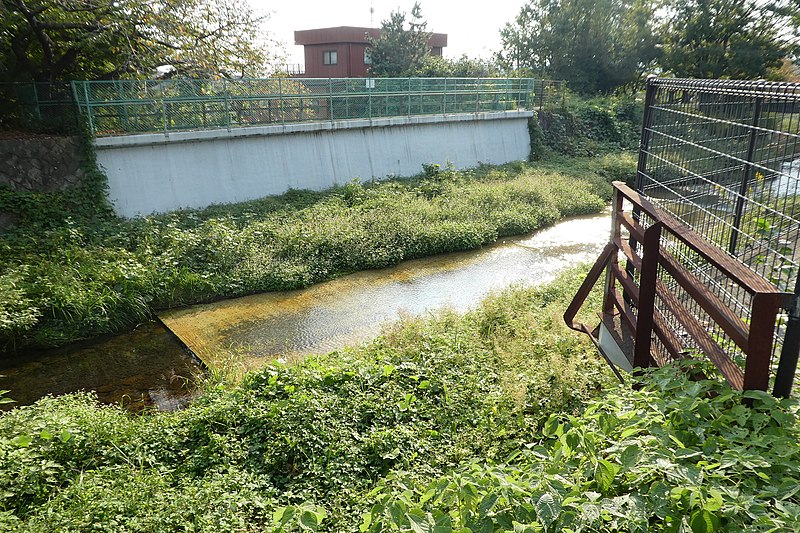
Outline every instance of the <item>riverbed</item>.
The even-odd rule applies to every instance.
[[[197,358],[210,368],[233,363],[246,368],[256,368],[275,358],[295,359],[311,353],[326,352],[361,343],[379,334],[382,328],[406,315],[418,315],[445,308],[466,312],[488,294],[515,284],[536,284],[550,281],[569,266],[594,260],[608,240],[610,228],[609,212],[595,215],[567,219],[551,227],[526,236],[505,239],[482,249],[408,261],[391,268],[355,273],[301,290],[261,294],[168,311],[158,315],[169,330],[156,322],[143,325],[133,331],[81,345],[0,361],[0,388],[10,390],[8,395],[20,405],[30,404],[45,395],[92,389],[104,403],[117,403],[134,410],[151,407],[168,410],[184,406],[196,393],[196,383],[203,370]]]

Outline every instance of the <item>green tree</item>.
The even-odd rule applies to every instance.
[[[153,0],[146,2],[135,0],[0,0],[0,63],[3,77],[8,80],[54,81],[78,78],[99,79],[151,74],[157,66],[170,65],[180,74],[213,76],[252,75],[262,71],[268,58],[267,48],[262,40],[262,23],[266,18],[252,10],[245,0]]]
[[[455,60],[437,56],[428,55],[424,58],[421,67],[412,75],[423,77],[496,77],[500,75],[501,71],[498,65],[491,61],[470,58],[463,54],[459,59]]]
[[[780,19],[773,6],[752,0],[676,0],[670,7],[670,14],[665,29],[664,55],[661,67],[679,77],[751,79],[765,77],[770,69],[779,68],[788,51],[787,46],[779,37]]]
[[[411,11],[411,18],[406,21],[407,13],[398,11],[392,12],[389,19],[382,21],[380,37],[376,38],[368,36],[368,40],[371,46],[369,53],[372,63],[370,69],[371,74],[378,76],[410,76],[422,69],[424,58],[430,54],[429,40],[432,34],[426,30],[427,22],[423,21],[419,3],[415,3]]]
[[[657,7],[655,0],[530,0],[520,11],[514,21],[508,23],[501,31],[502,48],[496,58],[503,67],[512,70],[526,69],[535,74],[566,80],[572,89],[584,93],[609,92],[621,87],[637,84],[653,64],[658,55],[659,38],[656,31],[655,14]]]

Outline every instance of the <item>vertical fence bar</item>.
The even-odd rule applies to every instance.
[[[35,110],[35,113],[38,119],[41,120],[41,112],[39,98],[37,83],[34,82],[31,84],[33,88],[33,94]]]
[[[639,288],[640,292],[636,325],[633,367],[646,368],[650,366],[651,341],[654,321],[656,286],[660,248],[660,242],[662,226],[662,222],[657,222],[646,228],[642,243],[643,249]]]
[[[227,131],[231,132],[230,115],[230,106],[226,80],[223,79],[223,92],[224,100],[225,118],[225,122]]]
[[[800,275],[796,279],[794,293],[788,315],[788,319],[786,330],[775,379],[773,394],[776,396],[787,397],[791,394],[792,387],[798,361],[800,354]]]
[[[635,188],[638,192],[642,192],[643,178],[647,170],[647,160],[651,138],[651,133],[653,113],[653,108],[656,92],[655,77],[648,77],[646,84],[646,90],[643,121],[641,132],[638,163],[637,164],[637,172],[635,180]]]
[[[333,95],[333,88],[332,77],[327,80],[329,81],[328,85],[329,95],[328,94],[329,100],[329,117],[331,122],[335,121],[334,120],[334,116]]]
[[[736,205],[728,252],[735,256],[739,232],[741,224],[749,182],[753,173],[753,160],[757,139],[757,129],[760,121],[763,98],[755,98],[753,110],[753,115],[746,158],[747,163],[744,166],[743,173]]]
[[[411,90],[411,78],[408,78],[407,83],[407,115],[410,117],[412,113]]]
[[[281,124],[285,127],[285,111],[283,94],[282,85],[282,79],[280,78],[278,79],[279,89],[279,111],[281,119]]]
[[[639,192],[643,192],[642,187],[642,181],[647,169],[647,158],[651,137],[652,118],[656,92],[655,77],[649,77],[646,85],[645,106],[640,143],[639,156],[637,166],[637,174],[635,180],[635,189]],[[626,261],[626,271],[631,277],[634,273],[634,267],[631,261]],[[637,248],[638,244],[633,236],[630,236],[629,241],[630,248],[635,251]],[[640,210],[635,205],[632,214],[635,220],[639,221],[640,217]],[[626,291],[623,291],[623,298],[628,305],[632,304],[630,296]]]
[[[621,239],[621,230],[619,218],[623,211],[623,197],[620,190],[615,187],[613,194],[613,209],[611,215],[611,226],[612,230],[611,239]],[[606,275],[604,287],[603,308],[603,312],[610,315],[614,310],[612,295],[615,288],[615,281],[610,268],[606,264]],[[612,260],[617,261],[616,253]]]
[[[95,124],[93,118],[93,110],[90,104],[88,89],[88,81],[82,82],[84,91],[84,98],[85,98],[87,114],[89,123],[89,127],[92,135],[96,135],[96,131]]]
[[[442,114],[446,114],[447,113],[446,109],[447,99],[447,79],[445,76],[444,81],[444,85],[442,95]]]
[[[773,295],[756,293],[753,297],[750,321],[747,357],[745,362],[744,385],[744,390],[768,390],[770,371],[770,361],[776,316],[776,307],[771,299]]]

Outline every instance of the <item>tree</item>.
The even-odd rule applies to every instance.
[[[438,56],[427,55],[423,60],[421,67],[413,73],[414,76],[425,77],[498,77],[501,73],[500,69],[496,63],[479,59],[473,59],[463,54],[459,59],[454,60]]]
[[[137,75],[151,75],[156,67],[170,65],[177,73],[191,75],[224,76],[255,74],[263,70],[268,56],[265,43],[260,42],[264,16],[253,11],[244,0],[0,0],[0,61],[5,79],[47,81],[75,79],[105,79]]]
[[[372,63],[370,69],[371,74],[378,76],[409,76],[413,75],[422,68],[424,59],[430,52],[429,40],[432,34],[426,31],[427,23],[422,20],[421,9],[419,3],[415,3],[411,11],[411,19],[406,23],[406,13],[398,11],[392,12],[389,19],[382,21],[380,37],[375,38],[367,36],[370,47],[369,54]]]
[[[501,31],[502,48],[496,57],[499,63],[509,70],[526,69],[535,74],[566,80],[572,89],[585,93],[608,92],[622,86],[636,84],[651,67],[658,54],[659,39],[655,30],[655,0],[530,0],[520,11],[514,21],[507,24]]]
[[[664,55],[662,65],[664,69],[679,77],[753,79],[765,77],[770,69],[779,68],[788,51],[786,44],[779,39],[778,30],[780,26],[778,16],[771,6],[751,0],[678,0],[671,6],[670,15],[665,30]]]

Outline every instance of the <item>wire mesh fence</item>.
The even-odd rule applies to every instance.
[[[80,112],[86,116],[92,132],[97,136],[254,126],[332,120],[513,110],[544,106],[563,99],[564,87],[562,82],[524,78],[342,78],[338,79],[290,78],[215,80],[150,80],[74,81],[73,88]]]
[[[0,108],[0,130],[19,129],[26,131],[34,131],[47,130],[64,131],[75,127],[77,114],[72,88],[69,82],[57,83],[38,82],[22,83],[0,83],[0,100],[4,104]]]
[[[800,315],[797,308],[800,223],[800,85],[787,83],[666,79],[650,79],[648,83],[642,141],[636,185],[650,200],[719,248],[737,259],[782,291],[795,293],[794,304],[779,318],[774,337],[772,368],[776,372],[780,353],[782,365],[795,366],[800,345]],[[724,279],[712,264],[700,260],[676,243],[668,240],[663,244],[672,249],[673,255],[699,278],[717,300],[734,310],[739,320],[751,323],[752,296]],[[699,317],[709,333],[732,358],[743,364],[736,340],[720,332],[712,317],[694,308],[690,312]],[[681,324],[673,324],[677,336],[682,334]],[[676,298],[688,301],[678,291]]]

